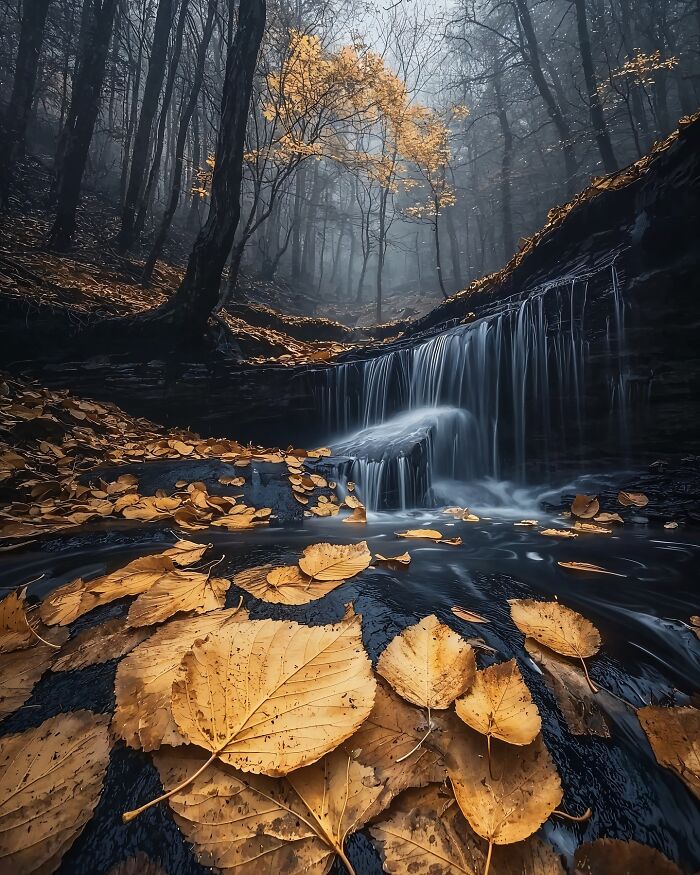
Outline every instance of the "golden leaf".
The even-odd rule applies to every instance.
[[[562,567],[570,570],[582,572],[604,574],[614,576],[625,577],[625,575],[618,573],[609,571],[597,565],[589,563],[572,561],[565,562],[559,561],[557,564]]]
[[[26,587],[12,592],[0,601],[0,654],[22,649],[29,647],[37,640],[29,627],[26,615]]]
[[[623,526],[624,522],[622,517],[617,513],[600,513],[594,518],[594,522],[604,524],[617,523]]]
[[[380,808],[384,790],[371,769],[351,759],[343,751],[334,751],[315,764],[294,772],[285,778],[273,778],[239,771],[219,762],[214,763],[185,789],[175,793],[168,799],[176,822],[188,841],[194,844],[200,862],[221,872],[239,875],[257,875],[261,872],[303,872],[307,875],[326,875],[336,854],[347,863],[343,847],[346,837],[363,826]],[[180,751],[161,750],[155,757],[164,788],[171,792],[203,767],[207,757],[196,749],[186,748]]]
[[[175,571],[161,576],[156,583],[136,599],[130,608],[128,615],[129,625],[136,627],[152,625],[160,623],[178,613],[189,612],[203,614],[223,607],[230,584],[229,580],[221,578],[212,578],[204,573]]]
[[[437,541],[442,539],[442,533],[436,530],[424,529],[416,529],[396,533],[396,537],[420,539],[425,539]]]
[[[448,776],[441,755],[436,749],[420,743],[429,728],[425,713],[409,704],[395,694],[389,685],[379,678],[373,710],[368,718],[345,744],[346,749],[353,752],[356,759],[364,765],[373,766],[378,776],[392,796],[410,787],[422,787],[434,782],[442,782]],[[414,756],[406,757],[418,746]]]
[[[80,711],[52,717],[34,729],[0,738],[0,869],[30,875],[34,873],[49,875],[57,869],[63,856],[73,843],[91,816],[100,796],[110,748],[107,716]]]
[[[676,773],[696,797],[700,800],[700,710],[691,706],[669,707],[646,706],[638,710],[637,715],[658,762]]]
[[[543,671],[545,682],[555,698],[569,730],[573,735],[593,735],[605,738],[611,737],[605,717],[592,693],[584,672],[568,660],[531,638],[525,638],[525,647],[528,653],[539,665]]]
[[[207,544],[203,545],[198,543],[186,540],[179,540],[171,547],[165,550],[163,555],[170,557],[174,564],[181,567],[191,565],[200,560],[206,551],[211,545]]]
[[[32,647],[0,655],[0,676],[2,680],[0,687],[0,720],[25,703],[30,696],[34,687],[44,673],[48,669],[56,655],[56,649],[42,642],[37,641]],[[67,630],[61,630],[63,642],[67,637]]]
[[[315,761],[349,737],[369,715],[373,705],[376,684],[362,642],[360,617],[350,616],[335,625],[313,627],[274,620],[246,621],[213,633],[186,653],[172,687],[172,713],[179,730],[190,743],[198,744],[229,765],[261,774],[282,775]]]
[[[490,761],[483,754],[483,737],[469,729],[451,739],[445,756],[451,781],[459,807],[474,831],[489,842],[489,855],[493,844],[510,844],[524,840],[534,833],[559,805],[563,795],[559,776],[540,735],[528,746],[516,746],[493,740]]]
[[[682,875],[682,870],[657,850],[634,841],[627,841],[604,838],[580,846],[576,851],[574,862],[574,875]]]
[[[445,709],[460,695],[470,687],[474,679],[476,666],[473,648],[458,635],[431,614],[415,625],[407,628],[392,640],[380,656],[377,665],[377,670],[404,699],[420,707],[432,709]]]
[[[597,653],[600,647],[601,641],[599,632],[587,619],[571,609],[557,602],[545,602],[529,599],[510,599],[509,604],[513,621],[520,631],[560,654],[565,656],[583,658],[591,657]]]
[[[642,508],[648,505],[649,501],[647,496],[641,493],[631,493],[633,492],[620,491],[618,495],[618,503],[626,507],[633,506],[638,508]]]
[[[526,745],[531,743],[540,732],[541,722],[538,710],[525,683],[515,658],[476,672],[475,680],[468,692],[455,701],[456,714],[469,726],[481,734],[515,745]]]
[[[85,629],[63,647],[51,668],[53,672],[76,670],[122,657],[130,652],[149,636],[150,629],[134,629],[129,626],[126,618],[109,619],[97,627]]]
[[[574,522],[574,529],[578,532],[609,535],[612,534],[611,529],[588,522],[583,522],[578,520]]]
[[[596,497],[590,496],[583,494],[577,494],[571,506],[571,514],[582,519],[591,519],[597,515],[600,510],[600,506]]]
[[[410,565],[411,559],[410,555],[407,551],[402,554],[391,557],[386,557],[380,554],[375,554],[375,562],[388,565],[390,567],[406,567]]]
[[[352,513],[343,519],[343,523],[360,524],[365,524],[367,521],[367,516],[365,506],[359,505],[354,509]]]
[[[234,576],[234,583],[257,598],[272,603],[295,605],[305,604],[323,597],[346,581],[342,580],[317,581],[307,576],[296,566],[279,566],[266,565],[245,570]]]
[[[540,535],[551,537],[570,538],[574,538],[578,536],[576,533],[569,529],[560,529],[548,528],[540,531]]]
[[[371,555],[368,549],[366,540],[354,545],[333,545],[325,543],[310,546],[305,549],[302,557],[299,561],[299,567],[304,574],[317,580],[326,581],[338,581],[350,578],[364,571],[369,565],[371,561]]]
[[[162,744],[178,745],[186,742],[174,721],[171,708],[171,690],[173,681],[183,657],[197,641],[228,624],[247,619],[248,613],[244,609],[235,608],[192,617],[169,621],[130,653],[118,666],[115,681],[116,707],[112,726],[114,732],[130,746],[148,751],[155,750]]]
[[[453,614],[464,621],[479,624],[488,624],[490,621],[486,619],[479,614],[471,611],[459,606],[453,606],[451,610]]]
[[[530,527],[535,527],[539,524],[539,520],[530,519],[527,519],[514,523],[515,526]]]

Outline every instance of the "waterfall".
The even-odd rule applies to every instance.
[[[470,323],[457,325],[435,336],[361,361],[350,361],[324,370],[318,403],[329,431],[338,436],[330,442],[336,454],[347,458],[348,477],[357,481],[368,509],[430,505],[434,482],[445,479],[467,481],[488,477],[526,483],[536,470],[547,470],[553,448],[565,446],[570,457],[584,454],[587,443],[587,408],[592,397],[599,404],[603,397],[618,424],[616,439],[623,441],[629,377],[625,369],[625,304],[614,258],[602,268],[588,274],[569,275],[498,304],[497,309]],[[591,355],[587,319],[593,307],[605,307],[605,354]],[[595,280],[596,295],[588,294]]]

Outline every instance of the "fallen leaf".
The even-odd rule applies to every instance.
[[[360,524],[365,524],[367,521],[367,515],[365,507],[360,505],[354,509],[352,513],[343,519],[343,523]]]
[[[26,587],[12,592],[0,601],[0,654],[22,649],[29,647],[37,640],[29,627],[26,612]]]
[[[51,667],[52,672],[77,670],[119,658],[129,653],[149,636],[151,629],[132,629],[128,624],[127,618],[108,619],[98,627],[85,629],[67,643],[61,650]]]
[[[390,567],[406,567],[410,565],[411,559],[410,555],[407,551],[402,554],[391,557],[386,557],[380,554],[375,554],[375,562],[388,565]]]
[[[291,605],[306,604],[322,597],[343,584],[346,580],[317,581],[303,573],[298,566],[279,566],[265,565],[245,570],[234,576],[234,583],[255,597],[268,602]]]
[[[407,628],[392,640],[381,654],[377,663],[377,670],[404,699],[420,707],[431,709],[445,709],[460,695],[470,687],[474,679],[476,666],[473,649],[457,633],[438,621],[437,617],[430,615],[417,624]]]
[[[591,657],[597,653],[600,647],[601,641],[599,632],[587,619],[571,609],[557,602],[545,602],[529,599],[510,599],[509,604],[513,621],[520,631],[560,654],[565,656],[583,658]]]
[[[609,535],[612,534],[611,529],[592,523],[586,522],[582,522],[577,520],[574,524],[574,529],[578,532]]]
[[[562,567],[570,570],[591,573],[595,573],[621,577],[625,577],[626,575],[607,570],[597,565],[589,563],[572,561],[565,562],[559,561],[557,564]]]
[[[205,748],[229,765],[258,773],[282,775],[315,761],[354,733],[372,710],[376,684],[362,642],[360,617],[350,616],[336,625],[312,626],[274,620],[244,621],[209,635],[186,653],[172,687],[172,713],[179,730],[189,742]]]
[[[149,858],[146,854],[139,852],[134,856],[116,865],[109,871],[108,875],[166,875],[162,867]]]
[[[442,533],[436,530],[424,529],[417,529],[413,530],[408,530],[404,532],[397,532],[395,536],[404,538],[427,539],[437,541],[442,539]]]
[[[541,535],[550,537],[569,538],[574,538],[578,536],[577,533],[569,529],[560,529],[548,528],[540,531]]]
[[[0,870],[28,875],[32,873],[48,875],[57,869],[62,859],[90,818],[100,796],[109,757],[110,746],[107,716],[84,711],[53,716],[39,726],[20,733],[0,737]]]
[[[212,764],[187,787],[171,796],[169,801],[176,823],[188,841],[194,845],[201,864],[215,867],[218,872],[239,875],[257,875],[261,872],[322,874],[328,872],[336,854],[347,863],[343,847],[347,835],[359,829],[377,812],[384,790],[371,769],[353,760],[341,751],[333,751],[317,763],[278,779],[239,771],[219,762]],[[204,766],[207,757],[196,749],[186,748],[180,751],[160,751],[155,757],[164,788],[171,791]]]
[[[458,536],[453,538],[447,539],[441,539],[437,542],[439,543],[454,546],[458,546],[462,544],[462,538]]]
[[[224,606],[230,583],[227,579],[210,577],[207,573],[175,571],[163,575],[145,592],[140,595],[131,606],[128,615],[129,626],[138,627],[154,625],[162,622],[178,613],[187,613],[204,614]]]
[[[678,528],[678,523],[676,522],[671,521],[664,524],[664,529],[666,529],[673,530]]]
[[[657,850],[634,841],[627,841],[604,838],[580,846],[576,851],[574,861],[574,875],[682,875],[682,870]]]
[[[590,496],[583,494],[577,494],[571,506],[571,513],[575,516],[582,519],[591,519],[597,515],[600,510],[600,506],[596,497]]]
[[[451,781],[459,807],[474,831],[488,842],[489,846],[519,842],[531,836],[560,804],[563,794],[559,777],[541,735],[527,746],[516,746],[493,740],[490,759],[483,756],[483,737],[469,729],[450,740],[445,756]]]
[[[647,706],[638,710],[637,715],[658,762],[676,773],[696,797],[700,800],[700,710],[690,706],[670,707]]]
[[[173,681],[183,657],[195,643],[230,623],[237,623],[248,618],[248,612],[238,607],[194,617],[172,620],[166,623],[122,660],[117,669],[115,681],[116,707],[112,725],[113,731],[131,747],[148,751],[156,750],[162,744],[177,745],[186,743],[173,719],[171,707],[171,690]]]
[[[0,654],[0,676],[2,680],[0,687],[0,719],[13,712],[25,703],[30,696],[34,687],[44,673],[50,666],[56,655],[56,649],[38,640],[33,646],[24,650],[18,650],[10,653]],[[67,630],[61,630],[63,640],[67,639]]]
[[[486,619],[479,614],[459,606],[453,606],[451,610],[453,614],[464,621],[479,624],[488,624],[490,621]]]
[[[649,501],[647,496],[641,493],[637,493],[622,491],[620,491],[618,495],[618,503],[625,507],[632,506],[639,508],[642,508],[648,505]]]
[[[516,526],[531,527],[535,527],[540,524],[538,520],[522,520],[513,524]]]
[[[371,561],[371,555],[368,549],[366,540],[354,545],[333,545],[326,543],[311,545],[305,549],[302,557],[299,561],[299,566],[302,572],[308,576],[320,581],[338,581],[350,578],[364,571],[369,565]]]
[[[212,545],[208,544],[203,545],[198,543],[186,540],[179,540],[171,547],[165,550],[163,555],[170,557],[174,564],[182,567],[191,565],[200,560],[206,551]]]
[[[489,738],[495,738],[513,745],[526,745],[531,743],[540,732],[541,722],[538,710],[525,683],[515,658],[476,672],[474,681],[468,692],[455,700],[455,710],[460,719],[473,729]]]
[[[592,735],[604,738],[610,738],[610,731],[604,714],[598,704],[597,698],[591,691],[583,671],[575,664],[529,637],[525,641],[525,649],[543,670],[545,682],[555,698],[569,731],[574,735]]]
[[[623,525],[624,521],[622,517],[617,513],[600,513],[594,518],[594,522],[599,523],[605,524],[616,523]]]

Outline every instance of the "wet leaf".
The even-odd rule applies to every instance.
[[[576,532],[575,532],[570,529],[560,529],[548,528],[540,531],[541,535],[550,537],[569,538],[574,538],[578,536]]]
[[[531,638],[525,638],[525,649],[543,670],[545,682],[555,698],[569,731],[574,735],[592,735],[604,738],[610,738],[610,731],[604,714],[598,704],[597,698],[591,691],[584,673],[578,666]]]
[[[610,571],[594,564],[582,562],[571,561],[565,562],[559,561],[557,564],[562,567],[570,570],[589,573],[595,573],[621,577],[625,577],[626,575]]]
[[[473,649],[456,633],[437,619],[434,615],[429,615],[417,624],[407,628],[392,640],[379,657],[377,670],[404,699],[420,707],[434,709],[445,709],[460,695],[470,687],[474,679],[476,666]]]
[[[0,685],[0,720],[16,710],[25,703],[30,696],[34,687],[46,670],[50,667],[57,653],[56,649],[37,640],[35,644],[27,649],[14,651],[10,653],[0,654],[0,677],[3,681]],[[67,630],[61,630],[61,638],[55,639],[65,641],[68,635]]]
[[[649,501],[647,496],[641,493],[637,493],[622,491],[620,491],[618,495],[618,503],[625,507],[632,506],[639,508],[642,508],[648,505]]]
[[[343,519],[343,523],[360,524],[365,524],[367,521],[367,516],[365,506],[360,505],[353,509],[352,513]]]
[[[624,841],[615,839],[603,838],[580,846],[576,851],[574,863],[574,875],[682,875],[682,870],[657,850],[633,841]]]
[[[336,588],[344,584],[346,580],[318,581],[304,574],[298,566],[280,566],[264,565],[241,572],[234,576],[234,583],[255,597],[268,602],[291,605],[305,604],[323,597]]]
[[[594,518],[594,522],[604,524],[619,523],[617,524],[623,525],[624,521],[622,517],[617,513],[600,513]]]
[[[179,730],[189,742],[203,747],[231,766],[262,774],[283,775],[316,760],[354,733],[372,710],[376,684],[362,642],[360,617],[350,616],[337,624],[313,627],[275,620],[245,621],[210,634],[206,640],[195,644],[184,657],[172,687],[172,712]]]
[[[513,524],[516,526],[531,527],[535,527],[539,525],[539,520],[522,520]]]
[[[116,865],[109,871],[108,875],[166,875],[165,871],[155,862],[149,858],[146,854],[139,852],[138,854]]]
[[[130,653],[118,666],[115,681],[116,707],[112,725],[113,731],[131,747],[148,751],[155,750],[162,744],[177,745],[186,743],[173,719],[171,707],[171,688],[182,658],[195,643],[228,624],[247,619],[248,613],[243,609],[234,608],[193,617],[169,621]]]
[[[611,529],[592,523],[586,522],[582,522],[577,520],[574,524],[574,529],[580,533],[597,534],[608,535],[612,534]]]
[[[597,653],[601,644],[600,633],[587,619],[571,609],[557,602],[545,602],[529,599],[510,599],[509,604],[513,621],[520,631],[560,654],[565,656],[583,658],[591,657]]]
[[[658,762],[676,773],[696,797],[700,800],[700,710],[690,706],[672,707],[666,708],[654,706],[648,706],[637,710],[638,717]]]
[[[364,765],[374,767],[378,776],[393,796],[410,787],[422,787],[434,782],[442,782],[447,775],[441,754],[426,741],[409,758],[401,759],[416,748],[424,737],[428,728],[428,723],[425,712],[410,705],[393,692],[390,686],[379,678],[373,708],[368,718],[345,744],[346,749],[353,752],[354,757]]]
[[[410,554],[407,551],[402,554],[390,557],[386,557],[378,553],[375,554],[374,561],[380,564],[385,564],[391,567],[409,567],[411,560]]]
[[[134,627],[154,625],[162,622],[178,613],[188,613],[203,614],[223,607],[230,584],[228,579],[210,577],[205,573],[176,571],[162,576],[132,604],[128,613],[128,624]]]
[[[462,538],[458,536],[457,537],[446,539],[441,539],[437,542],[443,544],[453,546],[458,546],[462,544]]]
[[[371,561],[371,555],[368,549],[366,540],[354,545],[334,545],[323,543],[309,546],[305,549],[302,557],[299,561],[299,566],[302,572],[308,576],[321,581],[339,581],[348,579],[364,571],[369,565]]]
[[[664,524],[664,529],[673,530],[678,528],[678,523],[673,521],[671,521]]]
[[[38,640],[29,627],[26,614],[26,587],[12,592],[0,601],[0,654],[28,648]]]
[[[490,621],[486,619],[478,613],[471,611],[459,606],[453,606],[451,610],[453,614],[464,621],[479,624],[488,624]]]
[[[437,541],[441,540],[443,536],[442,533],[436,530],[426,529],[414,529],[396,533],[396,537],[416,539],[425,539]]]
[[[109,619],[98,626],[85,629],[63,647],[50,668],[55,672],[77,670],[119,658],[129,653],[149,636],[151,629],[135,629],[130,627],[126,618]]]
[[[200,862],[221,872],[239,875],[258,875],[262,872],[326,874],[336,854],[344,857],[343,847],[347,835],[359,829],[381,808],[384,791],[371,769],[351,759],[343,751],[333,751],[317,763],[296,771],[284,778],[273,778],[239,771],[219,762],[212,764],[185,789],[173,795],[169,801],[176,822],[186,839],[194,845]],[[203,766],[207,757],[195,749],[187,748],[180,751],[162,750],[155,758],[165,789],[174,789]]]
[[[57,869],[63,856],[73,843],[91,816],[100,796],[110,748],[107,716],[80,711],[50,718],[38,727],[0,738],[0,870],[28,875],[35,873],[49,875]]]
[[[515,745],[526,745],[531,743],[540,732],[541,722],[538,710],[514,658],[507,662],[499,663],[477,672],[474,682],[468,692],[455,701],[456,714],[469,726],[481,734]]]
[[[516,746],[493,740],[490,763],[484,755],[484,738],[466,727],[464,732],[451,739],[445,756],[451,781],[459,807],[474,831],[491,844],[509,844],[521,841],[532,835],[560,804],[563,795],[559,776],[540,735],[528,746]]]
[[[596,497],[590,496],[583,494],[577,494],[571,506],[571,513],[575,516],[581,519],[592,519],[600,512],[600,506]]]
[[[199,561],[211,544],[201,544],[186,540],[179,540],[171,547],[165,550],[163,555],[170,557],[174,564],[182,567],[191,565]]]

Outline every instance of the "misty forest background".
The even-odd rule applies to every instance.
[[[32,177],[18,171],[29,162],[46,172],[45,204],[51,215],[45,245],[60,252],[81,247],[81,211],[87,194],[106,203],[107,238],[117,254],[137,260],[140,281],[147,286],[160,259],[183,266],[209,212],[228,58],[231,123],[245,102],[245,64],[255,70],[245,132],[240,219],[216,238],[225,272],[218,303],[250,294],[240,276],[292,290],[285,309],[334,316],[350,324],[424,311],[474,279],[499,268],[546,219],[549,208],[568,200],[594,176],[609,174],[640,157],[700,103],[700,0],[465,0],[426,4],[406,0],[378,6],[347,0],[272,0],[265,11],[260,2],[215,0],[2,0],[0,7],[0,99],[3,119],[0,182],[4,206],[16,208],[32,194]],[[256,62],[254,29],[266,27]],[[238,33],[237,72],[230,56]],[[219,200],[219,214],[231,205]]]

